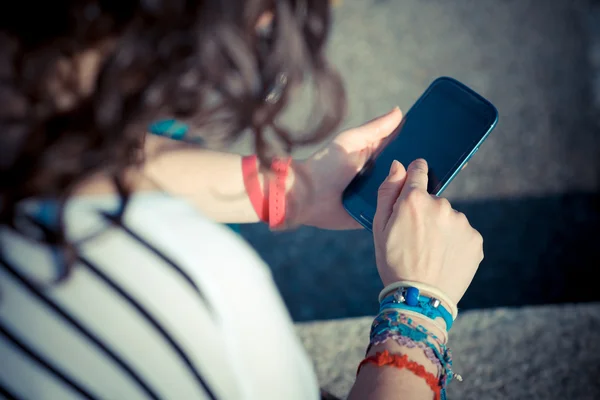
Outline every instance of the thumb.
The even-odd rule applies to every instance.
[[[373,222],[375,229],[380,230],[384,229],[393,212],[394,205],[401,192],[403,186],[407,175],[406,171],[403,165],[395,159],[392,163],[389,174],[382,184],[380,186],[378,192],[377,207]]]
[[[398,126],[402,120],[402,111],[396,106],[392,111],[382,116],[376,118],[355,129],[362,135],[366,135],[369,140],[373,141],[380,140],[390,135]]]

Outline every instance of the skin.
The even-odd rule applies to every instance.
[[[389,175],[379,189],[377,210],[374,220],[373,230],[378,271],[384,285],[401,280],[410,280],[428,284],[442,291],[458,304],[483,258],[482,236],[470,226],[465,216],[453,209],[447,200],[429,195],[427,191],[427,163],[423,160],[417,160],[408,167],[408,173],[400,163],[394,162]],[[361,370],[348,399],[433,399],[433,392],[422,379],[408,371],[386,366],[378,367],[368,365]],[[394,354],[405,354],[437,376],[437,371],[421,350],[404,347],[391,340],[382,345],[374,346],[369,355],[386,350]],[[446,328],[441,319],[434,321],[422,317],[414,319],[429,330],[436,329],[436,325]]]
[[[186,199],[194,204],[211,219],[224,223],[249,223],[258,222],[258,218],[245,192],[240,155],[213,151],[182,145],[166,151],[161,151],[171,140],[149,135],[145,145],[146,161],[140,169],[130,169],[130,182],[136,192],[143,192],[161,190]],[[360,225],[344,210],[341,201],[341,193],[385,138],[390,135],[402,119],[402,112],[395,107],[392,111],[361,126],[341,133],[325,148],[307,160],[293,162],[287,181],[287,202],[292,205],[293,211],[286,225],[308,225],[328,229],[359,229]],[[109,178],[100,174],[81,185],[77,193],[81,195],[106,193],[113,190]],[[264,187],[265,174],[259,171],[259,180]],[[329,171],[326,175],[321,171]]]

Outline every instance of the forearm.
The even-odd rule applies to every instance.
[[[400,369],[389,366],[379,367],[371,364],[367,364],[362,367],[348,398],[350,400],[384,400],[397,398],[409,400],[418,399],[434,399],[434,394],[423,378],[406,369]],[[388,349],[390,354],[405,354],[412,360],[422,365],[426,371],[438,376],[437,368],[425,355],[421,348],[408,348],[390,340],[371,349],[367,356],[371,356]]]
[[[146,158],[142,172],[158,187],[172,194],[186,199],[194,204],[208,216],[217,222],[228,223],[249,223],[258,222],[258,217],[246,193],[241,167],[241,156],[236,154],[224,153],[201,149],[197,147],[178,144],[172,150],[164,149],[171,143],[169,139],[148,135],[145,148]],[[265,180],[265,174],[259,170],[258,177],[261,187],[264,188]],[[293,174],[289,174],[287,188],[290,193],[293,180]]]
[[[423,376],[419,376],[412,371],[406,368],[401,369],[394,366],[378,366],[368,363],[362,366],[349,396],[349,400],[368,399],[373,400],[399,398],[408,400],[419,399],[434,399],[434,393],[432,389],[427,383]],[[427,356],[423,347],[413,346],[409,347],[404,342],[400,343],[390,338],[383,343],[372,346],[366,356],[370,357],[387,350],[391,355],[406,355],[410,361],[422,366],[427,373],[439,380],[441,369],[440,364]],[[413,317],[414,321],[428,331],[440,335],[440,321],[434,322],[424,317]],[[431,339],[429,342],[440,352],[440,345]]]

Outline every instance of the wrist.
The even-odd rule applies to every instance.
[[[411,321],[410,326],[417,327],[419,331],[425,331],[432,336],[433,341],[432,342],[438,350],[441,350],[441,345],[447,345],[448,341],[448,334],[445,323],[442,319],[442,321],[434,320],[428,317],[413,311],[393,309],[383,309],[381,313],[396,313]]]
[[[406,301],[407,304],[415,306],[417,302],[420,302],[421,296],[426,299],[430,299],[430,304],[435,308],[440,310],[440,317],[445,320],[446,329],[449,330],[453,322],[456,318],[458,314],[458,309],[455,303],[442,291],[436,287],[422,282],[407,280],[399,280],[388,285],[381,291],[378,298],[380,303],[387,301],[393,296],[402,302]],[[405,296],[410,297],[410,301],[404,297]]]
[[[285,223],[285,227],[295,227],[304,224],[304,213],[303,209],[307,204],[308,196],[307,196],[309,184],[307,180],[308,176],[306,172],[305,162],[300,160],[292,160],[289,167],[288,176],[286,180],[286,205],[287,209]]]
[[[443,317],[439,316],[432,318],[428,316],[422,314],[416,311],[401,309],[397,309],[393,307],[387,307],[383,306],[381,311],[388,310],[392,310],[408,316],[413,320],[423,326],[429,330],[433,330],[439,334],[441,334],[441,337],[447,337],[448,333],[448,327]],[[433,329],[428,329],[431,327]]]
[[[420,364],[439,380],[442,392],[447,384],[452,380],[455,375],[452,369],[452,360],[451,353],[447,346],[447,336],[443,338],[436,333],[441,328],[429,318],[412,311],[404,310],[393,310],[385,309],[380,312],[373,322],[370,334],[370,344],[367,350],[367,357],[370,361],[365,360],[361,364],[372,362],[371,360],[391,360],[386,354],[396,354]]]
[[[443,338],[446,343],[447,341],[447,328],[445,322],[443,318],[439,317],[434,320],[422,315],[414,313],[410,315],[411,319],[417,324],[422,326],[429,331],[435,333],[439,334],[438,337]]]
[[[280,163],[277,168],[273,164],[266,166],[256,157],[256,174],[264,202],[267,208],[263,214],[265,218],[260,218],[261,221],[270,224],[272,216],[269,211],[270,203],[273,199],[271,197],[275,196],[279,198],[283,198],[285,210],[283,213],[284,217],[283,223],[279,223],[274,229],[285,229],[299,224],[299,210],[304,201],[305,186],[298,177],[303,175],[302,168],[302,162],[290,159],[288,164],[283,170]],[[281,188],[281,182],[283,182],[283,190],[276,188]],[[277,181],[282,179],[284,174],[286,179]],[[273,193],[274,188],[277,193]]]

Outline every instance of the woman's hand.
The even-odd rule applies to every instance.
[[[429,195],[427,191],[428,175],[428,166],[424,160],[417,160],[410,164],[407,172],[399,162],[394,161],[389,175],[379,189],[377,209],[373,223],[373,231],[375,244],[377,267],[384,285],[403,280],[415,281],[431,285],[445,293],[456,304],[462,298],[483,258],[483,240],[480,234],[471,227],[465,215],[454,210],[446,199]]]
[[[369,159],[385,138],[389,136],[401,122],[402,112],[396,107],[392,111],[361,126],[344,132],[339,135],[326,147],[305,161],[294,163],[293,167],[296,181],[301,188],[302,195],[298,195],[295,207],[297,211],[290,224],[295,225],[301,224],[313,226],[325,229],[358,229],[362,227],[347,213],[342,204],[342,192]]]

